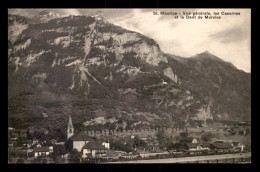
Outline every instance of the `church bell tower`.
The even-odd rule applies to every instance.
[[[74,135],[74,129],[71,117],[69,114],[69,119],[67,127],[67,140]]]

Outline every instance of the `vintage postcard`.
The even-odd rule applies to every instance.
[[[8,9],[8,164],[36,164],[95,163],[100,164],[133,163],[251,163],[251,9],[176,9],[172,8],[140,9],[16,9]]]

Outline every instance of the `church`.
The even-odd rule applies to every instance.
[[[98,156],[97,153],[102,152],[103,154],[101,155],[104,155],[104,151],[110,148],[109,146],[110,146],[108,142],[99,143],[99,141],[95,138],[89,136],[87,132],[83,131],[77,135],[74,134],[74,129],[71,117],[70,115],[69,118],[67,126],[67,149],[71,151],[71,150],[75,149],[83,153],[82,157],[96,157]]]

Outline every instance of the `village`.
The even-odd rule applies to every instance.
[[[34,135],[36,133],[44,135],[49,134],[47,130],[42,129],[38,131],[33,130],[17,129],[10,127],[8,129],[8,159],[9,163],[97,163],[123,161],[150,159],[160,159],[178,157],[187,157],[194,156],[228,154],[232,153],[251,152],[251,143],[245,142],[241,139],[236,140],[231,138],[242,138],[246,139],[250,131],[247,124],[240,123],[235,126],[237,127],[231,127],[226,125],[217,129],[211,127],[200,129],[202,128],[164,129],[155,131],[155,129],[144,129],[127,131],[125,130],[112,133],[106,130],[101,132],[83,131],[76,133],[73,124],[71,116],[69,116],[66,135],[67,137],[65,141],[61,141],[53,139],[49,140],[39,139]],[[210,134],[214,132],[227,133],[237,137],[227,137],[231,139],[223,139],[215,138]],[[29,139],[28,135],[32,136]]]

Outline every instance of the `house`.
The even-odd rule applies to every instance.
[[[37,144],[38,144],[38,139],[35,138],[37,137],[34,137],[32,143],[32,145]]]
[[[190,143],[198,143],[197,139],[193,138],[192,142]]]
[[[206,152],[210,151],[210,144],[206,143],[186,143],[187,149],[189,150],[184,150],[184,152],[187,152],[192,155],[199,155],[204,153],[208,153]]]
[[[34,149],[28,148],[27,151],[29,153],[34,151]]]
[[[233,141],[231,145],[232,145],[234,149],[238,152],[243,152],[245,148],[245,144],[241,143],[237,141]]]
[[[120,155],[121,154],[119,154],[115,151],[111,150],[107,150],[107,152],[106,156],[102,156],[101,158],[106,159],[119,159]]]
[[[113,151],[120,156],[127,154],[127,152],[123,151]]]
[[[53,146],[49,146],[50,153],[53,153]]]
[[[62,158],[67,158],[65,159],[69,158],[69,153],[65,153],[67,154],[61,155]]]
[[[27,140],[27,148],[29,148],[33,145],[33,141],[31,140]]]
[[[205,150],[210,150],[210,144],[204,143],[186,143],[188,150],[190,151]]]
[[[82,151],[82,157],[85,158],[98,158],[104,156],[106,156],[106,152],[107,148],[106,148],[101,144],[99,142],[95,142],[91,141],[92,142],[89,142],[85,145],[83,146]]]
[[[102,145],[108,149],[110,149],[110,143],[108,142],[102,142]]]
[[[216,142],[211,144],[210,143],[210,147],[213,151],[214,150],[218,152],[224,152],[222,153],[227,152],[231,152],[229,151],[233,150],[233,146],[229,143],[220,143]]]
[[[36,146],[37,147],[42,147],[41,144],[38,143]]]
[[[43,147],[35,147],[33,150],[34,153],[34,157],[43,156],[48,156],[50,154],[50,150],[49,147],[45,146]]]

